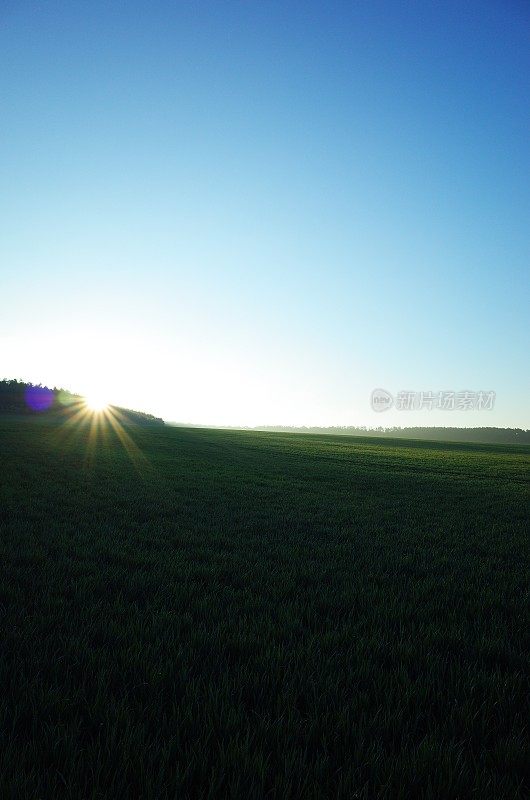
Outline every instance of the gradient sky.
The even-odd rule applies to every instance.
[[[157,413],[169,420],[210,424],[492,425],[529,427],[529,405],[530,11],[526,2],[307,2],[74,2],[3,0],[0,11],[0,377],[18,377],[82,392],[104,392],[110,402]],[[389,411],[378,415],[370,410],[370,391],[377,386],[390,390],[496,390],[494,411]]]

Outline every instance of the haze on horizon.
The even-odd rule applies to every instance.
[[[5,2],[0,11],[0,174],[0,377],[16,377],[85,393],[105,394],[109,402],[184,422],[221,425],[459,425],[529,427],[528,328],[530,169],[528,135],[530,116],[530,11],[520,2],[421,3],[167,2],[20,2]],[[492,411],[371,411],[370,394],[377,386],[391,391],[495,390],[496,406]]]

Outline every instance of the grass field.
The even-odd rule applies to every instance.
[[[43,420],[0,419],[1,474],[0,703],[0,797],[15,800],[46,798],[165,800],[169,798],[346,798],[523,798],[529,753],[525,746],[528,558],[527,531],[529,449],[524,448],[159,427],[130,429],[135,445],[125,449],[113,434],[89,446],[87,429],[66,437],[64,429]]]

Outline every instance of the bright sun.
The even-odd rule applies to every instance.
[[[106,400],[100,395],[96,393],[85,396],[85,401],[86,405],[92,412],[99,412],[103,411],[107,408],[108,404]]]

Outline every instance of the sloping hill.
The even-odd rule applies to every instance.
[[[67,418],[79,412],[86,405],[83,396],[56,387],[52,388],[14,379],[0,381],[0,414],[31,416],[42,415],[52,418]],[[121,423],[127,422],[139,424],[164,424],[162,419],[147,413],[114,406],[108,407],[119,415]]]

